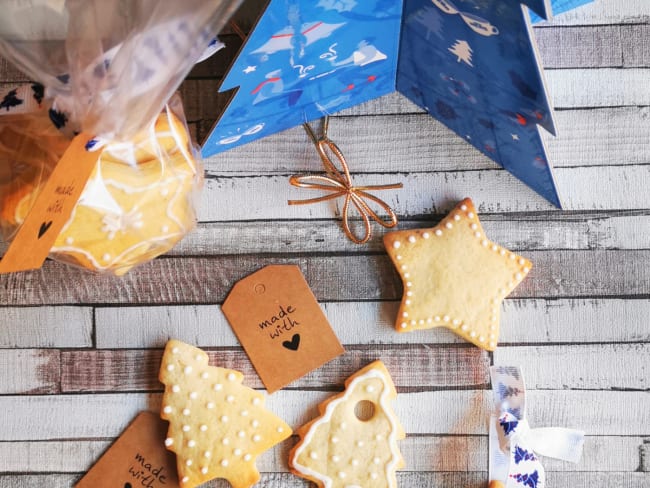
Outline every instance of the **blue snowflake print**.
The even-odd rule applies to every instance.
[[[524,392],[518,388],[508,386],[500,382],[498,386],[498,391],[500,398],[507,398],[515,396],[518,396]]]
[[[86,151],[90,151],[95,147],[98,142],[98,140],[96,139],[91,139],[86,143],[85,147]]]
[[[537,488],[539,481],[539,476],[537,470],[536,470],[528,474],[524,473],[518,474],[513,474],[509,476],[514,479],[523,486],[531,488]]]
[[[497,368],[497,373],[513,377],[519,381],[520,378],[519,368],[514,366],[501,366]],[[479,123],[485,127],[490,129],[494,128],[494,124],[491,121],[483,119],[479,119]]]
[[[0,109],[5,108],[7,112],[13,107],[23,104],[23,100],[17,97],[17,90],[14,89],[7,93],[0,103]]]
[[[513,432],[516,428],[517,427],[519,422],[516,420],[511,421],[506,419],[501,419],[500,418],[499,423],[503,430],[505,435],[507,436]]]
[[[533,461],[537,460],[537,459],[533,452],[525,449],[519,446],[515,446],[514,455],[515,464],[518,464],[523,461]]]

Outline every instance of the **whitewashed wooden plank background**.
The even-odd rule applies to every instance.
[[[346,154],[358,180],[370,183],[404,181],[405,190],[385,195],[401,216],[401,228],[432,226],[462,197],[471,196],[480,210],[487,233],[494,240],[531,258],[536,263],[529,277],[504,304],[500,348],[493,354],[480,351],[443,329],[396,335],[391,328],[401,293],[400,282],[383,252],[380,230],[363,249],[346,242],[333,215],[338,206],[287,207],[286,199],[306,196],[288,186],[286,175],[319,169],[313,150],[300,127],[206,160],[206,186],[201,199],[198,229],[169,254],[118,279],[94,276],[49,261],[40,271],[0,277],[0,488],[72,487],[140,409],[158,409],[162,389],[155,377],[165,340],[173,336],[208,349],[212,363],[242,369],[248,385],[263,387],[219,309],[234,281],[267,263],[299,263],[348,353],[268,398],[269,406],[295,426],[315,416],[317,403],[341,387],[345,376],[379,356],[389,366],[400,394],[395,406],[409,435],[401,446],[407,465],[398,478],[402,487],[484,487],[487,479],[486,419],[489,397],[489,364],[523,364],[530,393],[530,423],[578,427],[588,431],[583,460],[576,465],[546,459],[549,487],[586,487],[638,488],[650,486],[650,126],[650,2],[646,0],[600,0],[535,27],[556,112],[559,137],[546,137],[566,209],[555,209],[398,94],[343,111],[332,119],[330,134]],[[227,49],[197,67],[181,87],[191,131],[202,139],[229,98],[215,90],[240,41],[226,29]],[[294,438],[261,457],[262,487],[274,488],[307,487],[306,483],[287,472],[286,457]],[[21,73],[0,59],[0,87],[27,81]],[[248,31],[263,1],[249,0],[236,18]]]

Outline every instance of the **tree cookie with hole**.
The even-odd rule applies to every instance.
[[[384,244],[403,281],[404,293],[395,326],[398,333],[444,326],[480,348],[492,351],[496,349],[499,332],[500,304],[524,278],[533,266],[530,261],[487,239],[470,198],[462,200],[436,227],[392,232],[384,235]]]
[[[403,460],[396,441],[405,438],[403,429],[390,404],[397,394],[389,373],[381,361],[375,361],[348,378],[345,391],[327,400],[319,405],[320,416],[298,430],[301,439],[290,453],[289,464],[292,472],[315,483],[322,488],[392,488],[397,486],[395,472],[403,466]]]
[[[255,464],[257,456],[290,436],[293,431],[287,424],[264,407],[264,396],[260,393],[242,385],[243,376],[240,372],[208,365],[208,355],[200,349],[176,340],[170,340],[167,344],[162,360],[159,378],[166,388],[163,396],[161,417],[170,422],[166,444],[168,449],[176,453],[179,478],[182,488],[191,488],[216,478],[223,478],[229,481],[233,488],[247,488],[259,481],[260,476]]]

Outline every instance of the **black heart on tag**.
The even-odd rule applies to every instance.
[[[286,348],[290,350],[297,351],[299,347],[300,341],[300,335],[298,334],[294,334],[291,340],[292,341],[283,341],[282,345]]]
[[[124,488],[132,488],[132,485],[128,482],[126,482],[124,486]]]
[[[47,222],[43,222],[40,227],[38,234],[38,238],[40,239],[49,229],[53,222],[51,221]]]

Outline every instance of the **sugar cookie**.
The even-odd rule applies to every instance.
[[[163,357],[159,375],[160,380],[165,386],[162,405],[161,417],[170,422],[166,447],[177,454],[177,466],[179,479],[183,488],[191,488],[215,478],[226,478],[233,488],[248,488],[261,479],[254,462],[258,455],[290,436],[292,431],[288,425],[264,407],[264,395],[242,385],[243,376],[240,372],[208,365],[208,357],[205,351],[176,340],[170,340],[167,344]]]
[[[315,483],[322,488],[349,488],[353,487],[376,488],[393,488],[397,486],[395,471],[403,466],[403,460],[396,441],[405,437],[404,431],[390,404],[397,396],[396,391],[389,373],[381,361],[375,361],[348,378],[345,391],[327,400],[318,407],[321,416],[297,430],[301,439],[290,453],[289,464],[293,473]]]
[[[481,348],[491,351],[495,349],[498,342],[500,306],[503,300],[527,275],[533,265],[530,261],[488,240],[482,228],[472,201],[468,198],[459,203],[438,225],[432,228],[391,232],[384,236],[385,247],[403,281],[404,293],[395,326],[398,332],[405,332],[436,327],[445,327]]]

